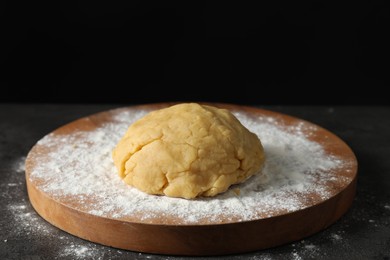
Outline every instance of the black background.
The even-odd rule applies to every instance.
[[[45,2],[31,1],[23,4],[17,1],[0,1],[1,31],[0,69],[1,102],[132,103],[142,103],[172,101],[207,101],[265,105],[274,104],[360,104],[367,105],[388,103],[386,90],[390,85],[389,73],[390,69],[390,9],[385,1],[354,1],[352,5],[345,6],[316,1],[283,3],[275,1],[257,1],[256,5],[239,2],[205,3],[184,1],[172,4],[161,1],[155,3],[144,1],[75,1],[55,1]]]

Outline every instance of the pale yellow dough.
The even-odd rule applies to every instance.
[[[183,103],[151,112],[142,118],[130,125],[126,133],[114,149],[112,156],[120,176],[128,184],[148,194],[155,194],[192,199],[199,196],[214,196],[225,191],[233,184],[241,183],[254,174],[259,173],[264,162],[264,153],[262,145],[258,137],[243,126],[237,118],[228,110],[195,103]]]

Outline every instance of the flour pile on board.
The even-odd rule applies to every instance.
[[[112,122],[103,125],[91,131],[79,131],[69,135],[49,134],[38,142],[39,146],[49,147],[54,152],[33,158],[38,162],[31,171],[30,179],[39,183],[39,188],[56,199],[71,195],[81,202],[93,200],[93,205],[86,203],[85,208],[80,209],[95,215],[116,218],[142,214],[142,219],[146,221],[160,216],[173,216],[182,220],[182,223],[195,223],[204,218],[218,223],[221,214],[239,221],[252,220],[264,215],[271,216],[275,212],[291,212],[308,206],[300,199],[306,194],[314,194],[324,199],[334,195],[327,189],[325,184],[337,180],[333,172],[344,165],[342,160],[326,153],[320,144],[309,140],[311,131],[317,126],[300,123],[292,126],[284,125],[272,117],[255,116],[239,111],[232,111],[235,116],[251,131],[257,134],[261,140],[265,150],[266,160],[262,175],[255,175],[242,184],[232,186],[227,192],[211,198],[202,198],[191,200],[161,196],[149,195],[127,185],[119,178],[111,158],[111,152],[130,124],[150,111],[144,110],[119,110]]]

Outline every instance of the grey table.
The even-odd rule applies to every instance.
[[[356,197],[350,210],[338,221],[325,230],[303,240],[274,248],[245,254],[214,257],[191,257],[155,255],[121,250],[89,242],[73,236],[50,225],[37,214],[29,203],[24,178],[24,160],[27,153],[38,140],[56,128],[77,118],[120,106],[121,105],[31,104],[0,104],[0,259],[254,259],[390,259],[390,107],[360,106],[353,107],[343,106],[328,107],[324,106],[271,106],[261,107],[295,116],[315,123],[331,131],[340,137],[354,150],[359,162],[358,183]]]

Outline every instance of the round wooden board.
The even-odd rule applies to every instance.
[[[338,137],[325,129],[306,121],[283,114],[252,107],[217,103],[207,103],[215,106],[245,113],[249,115],[272,118],[286,126],[300,124],[311,128],[310,139],[320,144],[327,153],[331,154],[344,161],[347,166],[340,168],[336,174],[340,179],[327,184],[333,195],[325,199],[317,197],[308,199],[302,198],[308,203],[303,208],[289,212],[275,211],[271,215],[263,216],[253,220],[245,221],[224,220],[214,223],[210,221],[189,224],[178,222],[168,216],[164,216],[151,220],[146,221],[141,217],[125,217],[103,216],[90,213],[83,209],[85,202],[68,196],[60,199],[42,188],[42,179],[31,178],[31,174],[38,164],[46,163],[41,159],[52,154],[54,150],[38,143],[31,149],[26,160],[26,177],[29,200],[37,212],[46,220],[55,226],[78,237],[101,244],[118,248],[142,252],[176,255],[222,255],[246,252],[277,246],[304,238],[326,228],[342,216],[350,207],[354,197],[356,188],[357,166],[357,160],[351,149]],[[68,135],[81,131],[92,131],[102,125],[112,121],[117,114],[124,111],[153,110],[173,105],[173,103],[143,105],[121,108],[103,112],[79,119],[53,131],[50,135]]]

